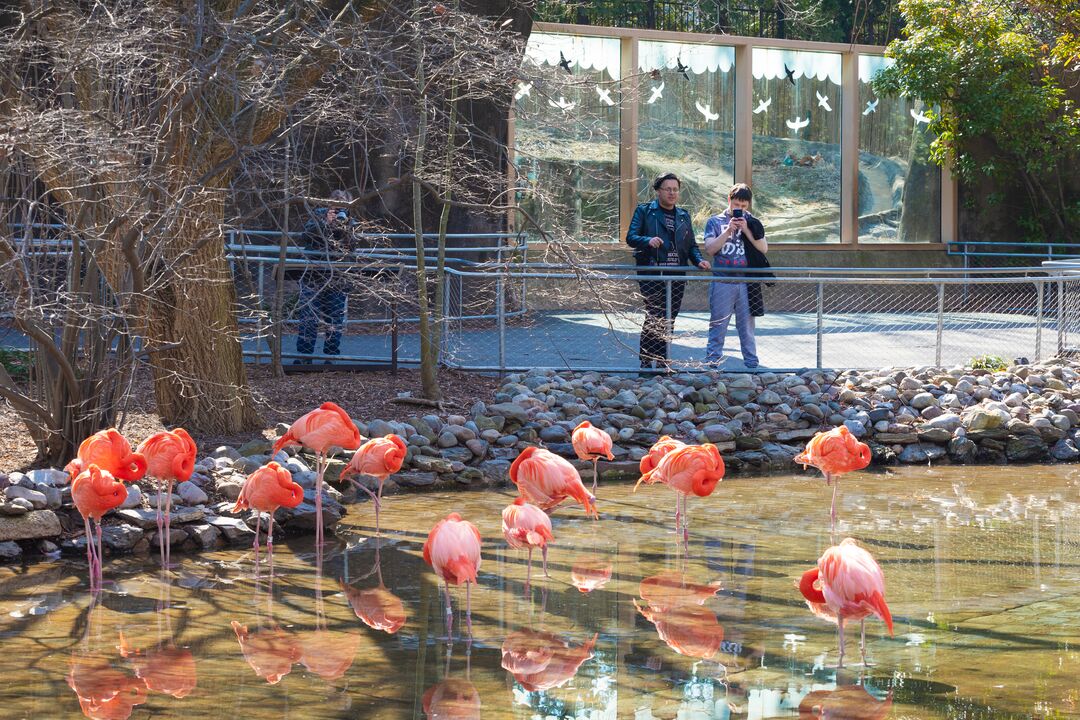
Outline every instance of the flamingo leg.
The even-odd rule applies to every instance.
[[[255,536],[253,544],[253,548],[255,553],[256,561],[258,563],[259,547],[259,537],[261,529],[261,512],[256,509],[257,517],[257,522]]]
[[[471,581],[466,581],[466,624],[470,641],[472,637],[471,606]]]
[[[832,495],[830,515],[831,519],[831,540],[835,545],[836,537],[836,524],[837,518],[836,505],[836,501],[838,482],[832,481],[829,475],[826,475],[827,480],[832,486]]]
[[[95,570],[93,537],[90,524],[90,519],[84,516],[84,528],[87,545],[88,573],[91,592],[95,587]]]
[[[102,528],[100,520],[97,523],[97,586],[100,591],[103,583],[103,562],[102,539]]]
[[[316,546],[321,549],[324,538],[324,531],[322,517],[322,500],[323,482],[326,463],[325,453],[319,452],[317,456],[316,500],[315,498],[316,512]]]
[[[844,624],[844,619],[842,615],[838,615],[838,620],[837,624],[838,628],[838,639],[839,651],[838,668],[843,668],[843,663],[845,651]]]
[[[676,494],[676,502],[675,525],[675,533],[678,537],[680,527],[681,517],[681,496],[678,494]]]
[[[385,480],[380,477],[377,496],[375,498],[376,529],[376,535],[381,537],[380,519],[381,501],[381,497]]]
[[[531,580],[532,556],[533,548],[530,544],[528,547],[528,562],[527,575],[525,583],[525,593],[528,594],[530,586]]]
[[[271,575],[273,572],[273,538],[272,536],[274,520],[274,515],[271,511],[270,515],[267,542],[267,550],[268,564]]]
[[[543,569],[545,578],[551,578],[547,568],[547,548],[546,544],[542,547]]]
[[[164,531],[164,520],[161,503],[162,497],[163,485],[159,480],[156,495],[156,525],[158,533],[159,543],[159,557],[161,565],[165,567],[166,559],[163,546],[160,540]]]
[[[869,667],[866,656],[866,643],[865,624],[866,620],[864,617],[860,623],[860,650],[863,667]]]
[[[447,639],[448,643],[452,641],[452,635],[453,619],[449,586],[449,582],[444,582],[445,608],[445,614],[447,626]]]
[[[595,496],[597,486],[598,478],[598,458],[593,458],[593,464],[594,470],[593,477],[592,492]]]
[[[166,566],[170,565],[171,559],[171,501],[173,481],[171,478],[167,483],[167,491],[165,501],[165,513],[164,517],[165,535],[165,558]]]
[[[687,496],[684,494],[680,494],[680,498],[682,503],[683,517],[683,538],[684,546],[688,546],[689,536],[688,529],[689,525],[689,521],[687,507]]]

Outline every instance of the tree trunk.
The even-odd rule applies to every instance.
[[[172,267],[152,286],[147,335],[158,412],[164,422],[205,433],[231,433],[261,428],[262,424],[248,388],[237,319],[237,293],[225,252],[219,217],[223,216],[223,200],[218,196],[207,201],[201,211],[191,212],[192,222],[180,224],[171,238],[166,239]],[[209,235],[217,236],[187,257],[181,256],[195,247]]]

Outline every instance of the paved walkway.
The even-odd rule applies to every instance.
[[[560,368],[636,369],[641,315],[572,312],[531,313],[525,322],[507,323],[504,360],[507,368]],[[933,313],[864,313],[822,316],[822,364],[826,367],[872,367],[926,365],[935,363],[937,316]],[[944,365],[967,363],[976,355],[993,354],[1009,359],[1020,356],[1036,358],[1036,321],[1031,315],[1000,313],[948,313],[943,320],[941,360]],[[816,313],[778,313],[759,318],[756,335],[761,363],[775,369],[815,367],[817,354]],[[497,369],[500,355],[498,332],[494,327],[459,329],[453,324],[448,333],[445,358],[451,365]],[[707,312],[689,312],[679,315],[672,352],[673,359],[696,365],[704,359],[708,322]],[[371,360],[390,360],[390,334],[347,335],[342,342],[342,355]],[[415,361],[419,353],[418,335],[402,332],[399,338],[400,362]],[[1056,352],[1057,329],[1051,324],[1042,328],[1041,347],[1043,358]],[[737,370],[741,365],[737,335],[732,322],[728,335],[727,354],[736,356],[728,365]],[[286,353],[295,348],[295,338],[286,339]]]

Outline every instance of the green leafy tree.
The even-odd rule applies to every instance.
[[[955,0],[901,0],[905,29],[903,38],[890,43],[886,53],[897,62],[875,78],[874,85],[879,94],[918,97],[934,108],[929,130],[937,136],[931,147],[931,159],[952,168],[961,180],[975,184],[988,179],[999,190],[986,200],[993,202],[1013,193],[1026,197],[1028,215],[1020,224],[1047,241],[1077,241],[1080,218],[1080,192],[1075,183],[1076,160],[1080,160],[1080,109],[1068,93],[1077,81],[1077,27],[1080,11],[1072,0],[1046,0],[1038,3]]]

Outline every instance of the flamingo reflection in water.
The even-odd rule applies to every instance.
[[[83,715],[94,720],[125,720],[130,717],[135,707],[145,702],[147,695],[145,683],[126,667],[114,662],[115,647],[111,642],[108,649],[91,650],[91,636],[100,640],[100,613],[95,596],[87,613],[87,627],[79,650],[72,653],[69,662],[69,671],[65,679],[76,695]]]
[[[861,685],[844,685],[830,691],[814,691],[805,696],[800,703],[798,710],[800,720],[818,719],[823,720],[883,720],[890,715],[892,704],[891,692],[886,698],[880,700],[872,695]]]
[[[556,634],[529,629],[524,629],[508,634],[502,645],[502,665],[527,692],[552,690],[566,684],[576,675],[582,665],[593,656],[593,649],[598,638],[597,634],[581,645],[573,646],[566,640]]]
[[[171,584],[164,567],[159,582],[159,601],[155,615],[157,623],[157,641],[155,646],[149,649],[137,648],[120,632],[120,654],[130,662],[137,677],[143,681],[148,690],[181,699],[191,694],[197,686],[197,669],[195,657],[189,647],[177,647],[171,624]]]
[[[573,564],[571,570],[571,583],[582,593],[588,593],[603,588],[611,579],[613,571],[613,564],[610,559],[597,555],[589,555],[580,559]]]
[[[385,587],[381,571],[381,558],[380,549],[377,544],[375,552],[375,560],[373,568],[364,578],[376,573],[379,585],[371,588],[357,589],[343,580],[339,580],[339,586],[353,610],[357,618],[370,628],[392,634],[396,633],[406,624],[407,616],[402,600]]]
[[[422,697],[422,707],[425,717],[429,720],[468,720],[481,718],[482,704],[479,691],[471,681],[471,641],[466,642],[466,665],[464,678],[449,676],[453,649],[453,642],[448,642],[442,680],[426,690]]]
[[[661,640],[676,652],[684,656],[702,659],[711,659],[718,653],[724,637],[724,628],[719,624],[716,614],[702,605],[720,590],[720,582],[696,583],[680,571],[667,571],[644,579],[640,583],[639,591],[643,602],[634,601],[639,612],[654,625]]]
[[[267,619],[265,623],[260,612],[256,610],[256,628],[252,631],[248,626],[234,620],[230,624],[235,634],[244,658],[258,677],[265,679],[271,685],[276,684],[292,671],[292,666],[300,661],[301,651],[296,637],[279,626],[274,619],[273,602],[273,588],[271,583],[266,592]],[[257,584],[256,595],[261,592]]]

